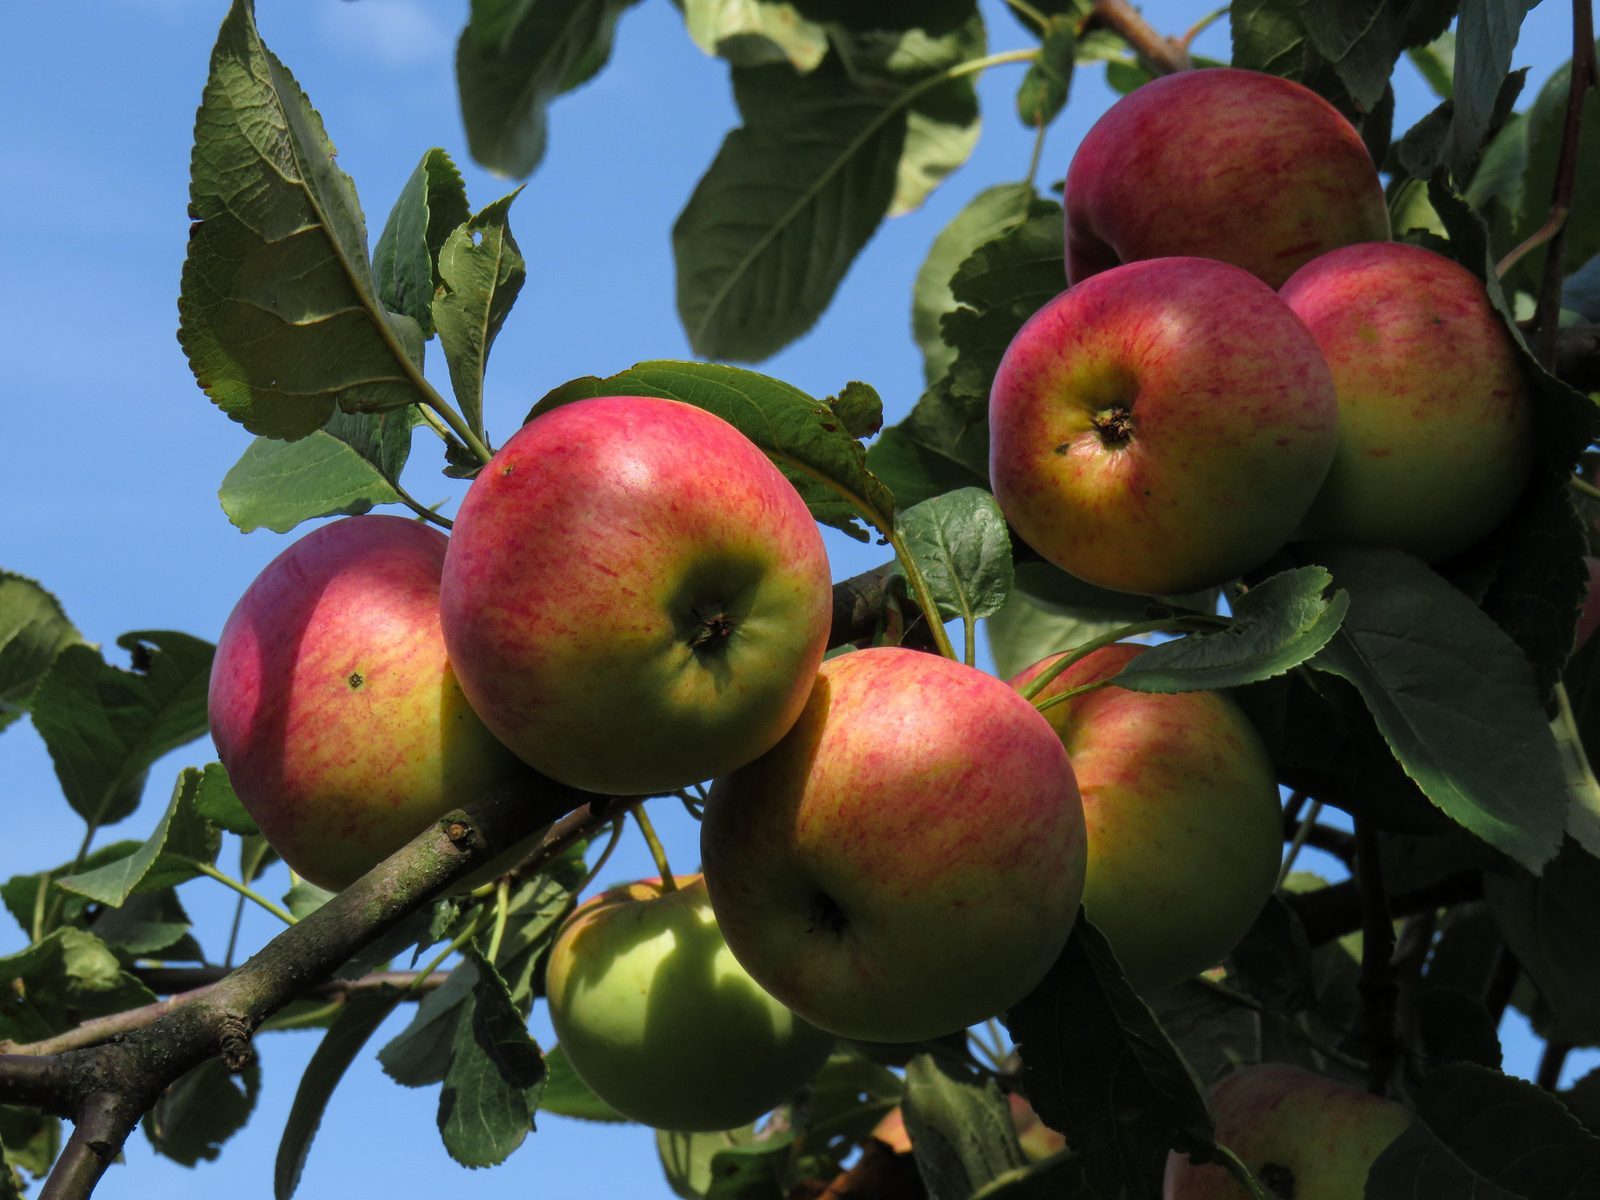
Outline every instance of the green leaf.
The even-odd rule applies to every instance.
[[[1436,96],[1442,99],[1450,99],[1452,94],[1455,55],[1455,33],[1447,31],[1426,45],[1413,47],[1406,52],[1408,57]]]
[[[379,1051],[378,1058],[386,1074],[405,1086],[419,1087],[441,1082],[449,1069],[454,1033],[478,980],[478,970],[469,959],[458,964],[440,986],[424,995],[407,1027]]]
[[[990,492],[980,488],[965,488],[925,501],[901,513],[899,524],[901,539],[925,578],[942,617],[970,622],[1000,612],[1012,590],[1014,580],[1011,542],[1004,517]]]
[[[97,848],[89,853],[81,863],[71,862],[57,866],[46,872],[13,876],[0,886],[0,896],[7,909],[30,940],[34,937],[36,922],[41,922],[48,904],[57,905],[59,925],[82,924],[91,901],[86,898],[59,889],[59,879],[75,871],[88,870],[125,857],[139,847],[139,841],[121,840]]]
[[[947,32],[970,19],[975,6],[974,0],[921,0],[913,5],[901,0],[794,0],[796,9],[811,20],[833,24],[856,30],[893,30],[920,29],[932,33]]]
[[[545,1088],[539,1104],[540,1111],[574,1119],[613,1123],[625,1122],[629,1120],[592,1092],[575,1072],[560,1045],[556,1045],[544,1054],[547,1076]]]
[[[195,809],[204,776],[198,768],[184,768],[175,784],[169,805],[150,837],[132,854],[94,869],[58,880],[60,887],[111,907],[118,907],[136,890],[153,891],[173,886],[199,875],[194,863],[212,864],[220,847],[220,833]]]
[[[1456,177],[1466,179],[1491,128],[1495,99],[1508,72],[1523,18],[1539,0],[1462,0],[1456,32],[1456,49],[1451,92],[1455,107],[1449,146],[1449,160]]]
[[[985,623],[988,640],[999,677],[1008,678],[1055,652],[1071,649],[1107,632],[1151,617],[1151,603],[1148,598],[1095,588],[1041,562],[1017,564],[1016,586],[1005,606]]]
[[[115,954],[94,935],[77,928],[60,928],[17,954],[0,958],[0,991],[8,1000],[0,1009],[0,1041],[33,1042],[62,1032],[87,1019],[153,1003],[156,997],[134,977],[126,972]]]
[[[304,880],[297,880],[282,897],[284,905],[297,920],[302,919],[324,906],[336,893]]]
[[[204,961],[204,956],[196,942],[188,935],[192,923],[172,888],[134,894],[118,908],[103,908],[94,917],[89,927],[91,932],[114,951],[131,958],[158,956],[164,961]]]
[[[226,831],[243,837],[259,834],[259,828],[235,793],[222,762],[213,762],[203,768],[194,803],[195,811],[206,820]]]
[[[902,1099],[905,1085],[897,1074],[853,1049],[838,1047],[811,1082],[804,1108],[805,1120],[795,1158],[790,1167],[791,1177],[831,1179],[843,1169],[843,1163]]]
[[[219,1158],[223,1144],[246,1124],[256,1104],[260,1089],[260,1065],[254,1058],[236,1075],[218,1058],[212,1058],[183,1075],[168,1087],[143,1119],[143,1128],[153,1148],[160,1154],[188,1167]]]
[[[182,278],[179,338],[198,383],[215,404],[253,433],[292,441],[323,427],[336,408],[348,412],[399,409],[420,400],[416,372],[378,297],[368,259],[364,218],[351,180],[335,164],[334,149],[318,116],[292,76],[259,39],[249,0],[235,0],[219,34],[197,120],[191,170],[191,228]]]
[[[683,7],[686,26],[692,40],[707,54],[718,56],[738,67],[752,67],[786,62],[799,72],[808,72],[818,66],[828,51],[827,33],[820,25],[799,16],[793,4],[768,0],[685,0]]]
[[[46,743],[68,803],[90,825],[103,826],[122,820],[137,808],[149,766],[164,754],[204,735],[208,730],[207,690],[214,645],[184,634],[161,631],[137,631],[122,635],[116,644],[132,653],[136,669],[127,672],[107,665],[98,651],[85,645],[71,645],[62,650],[33,695],[33,723]]]
[[[734,91],[744,125],[730,133],[673,227],[678,309],[691,345],[699,356],[756,361],[769,356],[808,330],[827,306],[850,265],[891,207],[906,139],[905,91],[888,93],[852,79],[833,56],[805,77],[784,66],[733,69]]]
[[[872,436],[882,430],[883,416],[883,406],[881,396],[871,386],[859,381],[851,381],[837,394],[826,398],[825,402],[850,436],[858,440]]]
[[[1536,986],[1549,1014],[1547,1033],[1569,1044],[1587,1045],[1600,1040],[1600,934],[1590,916],[1600,904],[1600,861],[1569,840],[1541,876],[1484,873],[1485,897],[1510,950]]]
[[[1548,219],[1565,124],[1571,71],[1570,61],[1557,70],[1540,89],[1527,115],[1527,163],[1521,186],[1521,200],[1511,235],[1511,244],[1517,244],[1540,229]],[[1574,190],[1564,229],[1564,263],[1582,263],[1600,253],[1600,156],[1600,139],[1592,135],[1580,139],[1574,170]],[[1544,269],[1548,246],[1538,246],[1518,262],[1510,280],[1530,292],[1536,291]],[[1583,130],[1600,128],[1600,97],[1591,86],[1584,95],[1581,121]]]
[[[456,1027],[449,1064],[440,1094],[438,1121],[445,1147],[455,1161],[469,1167],[494,1166],[505,1160],[534,1128],[533,1117],[546,1083],[546,1068],[541,1052],[513,1003],[505,982],[488,962],[469,952],[479,976]]]
[[[1417,1113],[1433,1138],[1426,1138],[1413,1129],[1390,1146],[1373,1165],[1366,1194],[1368,1200],[1426,1196],[1436,1200],[1564,1197],[1575,1200],[1600,1196],[1600,1143],[1554,1096],[1531,1083],[1471,1064],[1452,1064],[1430,1074],[1417,1097]]]
[[[273,1176],[274,1200],[289,1200],[299,1183],[309,1150],[330,1098],[349,1066],[377,1028],[399,1003],[402,994],[398,991],[361,993],[352,997],[317,1046],[298,1085],[278,1149]]]
[[[1083,1180],[1083,1166],[1081,1160],[1069,1151],[1061,1151],[1042,1160],[1006,1172],[972,1194],[971,1200],[1066,1200],[1070,1198],[1087,1197],[1091,1194]]]
[[[1077,19],[1072,16],[1057,15],[1049,18],[1041,43],[1038,56],[1028,68],[1017,94],[1017,108],[1019,119],[1028,128],[1042,127],[1053,121],[1067,102],[1077,53]]]
[[[1212,1145],[1213,1125],[1196,1079],[1147,1006],[1129,987],[1110,947],[1080,911],[1070,940],[1043,982],[1007,1014],[1006,1024],[1022,1058],[1025,1093],[1045,1124],[1065,1134],[1069,1146],[1081,1158],[1092,1195],[1147,1195],[1159,1191],[1168,1149],[1200,1154]]]
[[[987,188],[972,199],[935,238],[912,286],[912,332],[923,353],[925,381],[932,383],[943,374],[953,360],[956,352],[943,339],[939,325],[942,317],[957,305],[949,283],[960,264],[980,246],[1000,236],[1042,209],[1047,214],[1054,206],[1037,198],[1032,188],[1024,183],[1008,183]]]
[[[584,844],[580,843],[536,878],[523,881],[509,897],[507,918],[496,966],[506,982],[513,1000],[520,1006],[531,1002],[541,960],[560,923],[570,912],[576,900],[576,889],[582,885],[586,873],[583,863]]]
[[[753,1127],[747,1126],[733,1130],[698,1133],[684,1133],[662,1130],[656,1132],[657,1149],[666,1181],[674,1194],[686,1200],[700,1200],[707,1195],[714,1182],[713,1161],[722,1152],[750,1144],[754,1136]]]
[[[469,19],[457,46],[456,73],[462,115],[471,156],[484,167],[499,174],[520,178],[532,174],[544,155],[547,136],[546,106],[557,96],[590,79],[609,59],[616,23],[623,12],[638,0],[472,0]]]
[[[1232,44],[1232,64],[1238,67],[1291,78],[1301,78],[1309,41],[1302,22],[1300,0],[1233,0],[1229,14]]]
[[[433,333],[432,303],[435,290],[443,283],[437,258],[450,233],[470,218],[470,207],[461,174],[445,150],[435,148],[427,151],[405,184],[378,239],[373,256],[377,293],[387,310],[411,317],[427,337]]]
[[[1200,982],[1189,980],[1158,992],[1149,1002],[1162,1029],[1178,1049],[1203,1086],[1207,1086],[1237,1067],[1262,1060],[1260,1031],[1256,1014],[1249,1009],[1223,999]]]
[[[1535,872],[1558,851],[1565,823],[1567,795],[1563,762],[1542,710],[1532,670],[1519,649],[1477,606],[1419,561],[1393,550],[1319,546],[1314,554],[1332,572],[1334,585],[1350,593],[1349,609],[1336,637],[1310,662],[1314,668],[1345,678],[1357,688],[1396,759],[1434,805],[1474,834]]]
[[[526,265],[508,224],[509,207],[520,193],[521,188],[486,207],[448,235],[439,253],[437,266],[442,285],[432,300],[432,313],[445,354],[456,400],[470,428],[481,436],[483,432],[483,382],[489,352],[526,279]]]
[[[611,378],[582,377],[547,393],[529,414],[529,419],[566,403],[597,396],[638,395],[677,400],[707,410],[729,422],[773,460],[796,487],[818,520],[866,541],[855,520],[860,517],[886,535],[894,528],[894,498],[866,466],[866,454],[841,417],[826,402],[819,402],[793,386],[755,372],[715,364],[659,361],[641,363]]]
[[[65,614],[58,600],[35,581],[0,569],[0,730],[4,728],[28,710],[35,690],[59,652],[67,646],[82,641],[81,636]]]
[[[924,1053],[911,1060],[907,1067],[902,1109],[918,1167],[931,1195],[938,1197],[968,1197],[1008,1172],[1025,1165],[1027,1161],[1018,1142],[1007,1101],[993,1078],[981,1079],[964,1068],[949,1066]]]
[[[6,1161],[10,1166],[24,1169],[37,1178],[45,1177],[60,1152],[60,1120],[35,1109],[15,1106],[0,1106],[0,1141],[4,1147]]]
[[[1233,622],[1225,629],[1207,633],[1193,633],[1154,647],[1130,662],[1116,677],[1117,686],[1139,691],[1172,692],[1233,688],[1281,675],[1317,654],[1334,636],[1350,604],[1347,595],[1324,596],[1332,578],[1324,567],[1306,566],[1280,572],[1248,590],[1235,602]]]
[[[918,29],[896,34],[865,34],[856,39],[849,52],[853,77],[904,93],[906,105],[906,132],[888,216],[900,216],[916,210],[943,179],[967,161],[980,135],[980,110],[972,78],[935,80],[954,65],[981,57],[987,49],[984,22],[975,15],[957,29],[937,36]]]

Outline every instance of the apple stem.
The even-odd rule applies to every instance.
[[[210,865],[194,861],[190,865],[200,873],[223,884],[280,919],[287,925],[297,924],[297,919],[290,912],[256,892],[252,889]]]
[[[647,814],[644,805],[641,804],[633,810],[633,816],[646,842],[661,879],[661,885],[663,893],[675,891],[677,887],[664,847],[659,839]]]
[[[1218,1143],[1215,1148],[1219,1162],[1239,1184],[1248,1191],[1253,1200],[1270,1200],[1262,1185],[1233,1151]]]
[[[1168,617],[1125,625],[1092,639],[1070,650],[1021,689],[1020,694],[1031,702],[1058,677],[1076,663],[1095,651],[1129,638],[1152,632],[1183,632],[1227,627],[1229,619],[1203,614],[1191,614]],[[1071,696],[1109,684],[1116,678],[1111,678],[1057,696],[1035,705],[1042,710]]]
[[[510,881],[509,877],[503,875],[497,882],[495,892],[495,920],[488,947],[484,957],[491,963],[495,961],[499,952],[509,917]]]
[[[418,971],[405,988],[402,994],[412,993],[420,990],[425,983],[442,965],[447,959],[456,953],[478,933],[483,921],[483,910],[479,909],[459,935],[449,943]]]
[[[946,658],[955,659],[956,655],[942,621],[937,604],[918,565],[897,532],[893,532],[888,535],[888,541],[896,553],[914,597],[924,616],[938,652]]]

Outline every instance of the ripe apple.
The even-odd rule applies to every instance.
[[[1073,284],[1125,261],[1197,254],[1237,265],[1276,288],[1307,260],[1338,246],[1390,237],[1382,184],[1358,132],[1334,107],[1306,87],[1282,78],[1239,69],[1189,70],[1144,84],[1112,106],[1082,140],[1066,175],[1065,200],[1067,278]]]
[[[236,792],[270,843],[294,871],[322,888],[341,889],[408,841],[436,817],[527,770],[485,728],[471,711],[448,663],[439,625],[439,587],[447,538],[415,520],[371,514],[337,521],[301,537],[269,563],[238,601],[221,634],[209,683],[209,713],[213,739]]]
[[[605,397],[575,402],[535,418],[508,441],[476,478],[456,517],[442,587],[443,630],[462,688],[488,727],[534,768],[573,787],[618,794],[658,793],[711,777],[748,762],[778,741],[798,714],[825,648],[831,617],[831,583],[824,545],[804,501],[759,449],[724,420],[687,404],[651,398]]]
[[[1531,398],[1509,330],[1491,305],[1482,282],[1467,269],[1432,251],[1400,243],[1374,243],[1338,249],[1307,264],[1285,284],[1280,294],[1311,331],[1332,372],[1339,408],[1339,445],[1325,483],[1305,521],[1310,536],[1400,548],[1430,561],[1440,561],[1470,547],[1500,523],[1520,496],[1532,463]]]
[[[1147,594],[1174,594],[1214,586],[1260,564],[1288,540],[1315,495],[1334,453],[1338,420],[1333,383],[1314,339],[1269,287],[1238,268],[1199,258],[1170,258],[1130,264],[1093,277],[1051,300],[1023,326],[1006,350],[993,384],[990,403],[990,474],[995,497],[1014,528],[1045,559],[1088,582],[1112,589]]]
[[[624,1115],[657,1128],[685,1131],[723,1130],[747,1124],[792,1096],[826,1061],[835,1039],[805,1023],[761,989],[734,959],[718,930],[702,876],[676,877],[677,890],[663,890],[660,879],[614,887],[584,903],[564,922],[551,947],[546,979],[550,1015],[560,1044],[576,1073],[595,1093]]]
[[[1244,1068],[1223,1079],[1212,1090],[1217,1142],[1235,1152],[1271,1195],[1300,1200],[1350,1200],[1364,1196],[1367,1173],[1377,1156],[1412,1123],[1413,1115],[1403,1106],[1287,1064],[1269,1063]],[[1174,1152],[1167,1164],[1162,1200],[1248,1200],[1248,1192],[1219,1164],[1196,1165]]]
[[[1584,561],[1588,576],[1588,585],[1575,629],[1574,640],[1574,652],[1583,647],[1600,627],[1600,559],[1585,555]]]
[[[1109,686],[1058,703],[1042,713],[1064,743],[1080,788],[1088,837],[1084,911],[1108,939],[1134,989],[1149,994],[1203,971],[1225,956],[1246,933],[1273,891],[1281,857],[1282,819],[1274,768],[1251,723],[1231,700],[1219,692],[1145,693]],[[1048,684],[1040,696],[1056,695],[1115,675],[1148,647],[1119,643],[1090,653]],[[1063,655],[1054,655],[1022,671],[1010,683],[1019,690]]]
[[[1005,684],[975,669],[932,655],[887,646],[848,653],[825,662],[796,725],[769,753],[713,784],[701,828],[704,871],[718,920],[734,954],[758,982],[804,1018],[841,1036],[879,1042],[919,1041],[955,1031],[995,1014],[1023,997],[1046,974],[1070,932],[1083,887],[1084,820],[1068,756],[1043,716]]]

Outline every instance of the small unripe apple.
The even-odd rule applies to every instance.
[[[616,795],[669,791],[735,768],[772,746],[797,716],[825,647],[831,619],[831,582],[823,541],[802,498],[766,456],[727,421],[685,403],[642,397],[602,397],[572,403],[540,415],[510,438],[474,481],[455,520],[442,588],[443,632],[463,688],[487,726],[537,771],[575,787]]]
[[[1061,738],[1078,779],[1087,828],[1088,858],[1084,897],[1085,913],[1106,936],[1134,989],[1149,994],[1196,974],[1223,958],[1249,929],[1273,891],[1282,850],[1282,818],[1274,767],[1253,727],[1233,701],[1218,692],[1144,693],[1107,685],[1046,708],[1043,714]],[[1046,686],[1039,698],[1057,695],[1114,676],[1148,647],[1120,643],[1089,653]],[[1056,654],[1028,668],[1010,682],[1020,689],[1063,656]]]
[[[747,1124],[791,1097],[826,1061],[835,1039],[805,1023],[760,988],[729,952],[714,918],[702,876],[678,877],[676,890],[664,890],[659,879],[612,888],[580,906],[562,926],[551,948],[546,980],[551,1019],[560,1044],[575,1072],[595,1093],[624,1115],[657,1128],[685,1131],[723,1130]]]
[[[1112,106],[1081,141],[1065,180],[1067,276],[1072,284],[1124,262],[1169,256],[1197,255],[1233,263],[1275,288],[1305,262],[1337,246],[1389,238],[1389,225],[1381,181],[1358,132],[1337,110],[1310,89],[1284,78],[1232,68],[1185,71],[1144,84]]]
[[[1519,499],[1532,466],[1532,401],[1512,335],[1490,303],[1483,283],[1466,268],[1432,251],[1400,243],[1376,243],[1339,248],[1308,263],[1284,285],[1281,295],[1312,333],[1332,373],[1339,409],[1338,449],[1321,490],[1306,517],[1304,530],[1309,536],[1402,549],[1429,561],[1441,561],[1470,547],[1500,523]]]
[[[1084,821],[1068,755],[1042,715],[1004,683],[968,666],[929,654],[888,647],[854,651],[824,662],[800,719],[777,746],[747,766],[715,781],[705,809],[701,841],[705,875],[719,922],[733,952],[761,985],[812,1023],[845,1037],[878,1042],[918,1041],[950,1033],[1000,1012],[1026,995],[1049,970],[1070,932],[1082,892]]]
[[[995,498],[1019,535],[1045,559],[1089,583],[1121,591],[1165,595],[1210,588],[1261,564],[1290,537],[1317,493],[1334,453],[1338,418],[1333,383],[1316,343],[1300,321],[1269,287],[1236,267],[1201,258],[1171,258],[1130,264],[1097,275],[1052,299],[1023,326],[1005,352],[992,386],[990,405],[990,474]]]
[[[1216,1120],[1215,1142],[1233,1151],[1272,1196],[1292,1200],[1360,1200],[1372,1163],[1415,1119],[1406,1107],[1285,1063],[1269,1063],[1243,1068],[1220,1081],[1210,1093]],[[1168,1160],[1162,1200],[1249,1200],[1249,1193],[1221,1165],[1195,1165],[1176,1152]]]
[[[439,587],[447,540],[438,530],[398,516],[366,515],[324,525],[296,541],[269,563],[237,603],[220,636],[208,690],[212,736],[233,787],[269,842],[294,871],[323,888],[343,888],[423,830],[431,820],[527,770],[484,727],[468,705],[447,660],[439,620]]]

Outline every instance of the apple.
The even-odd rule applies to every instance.
[[[805,1023],[761,989],[734,959],[718,930],[702,876],[675,877],[676,890],[664,890],[659,879],[612,888],[584,903],[563,923],[551,947],[545,990],[557,1038],[575,1072],[596,1094],[625,1116],[657,1128],[682,1131],[722,1130],[747,1124],[792,1096],[825,1063],[835,1039]]]
[[[1327,539],[1395,547],[1435,563],[1468,548],[1498,525],[1520,497],[1532,464],[1531,397],[1510,332],[1491,305],[1483,283],[1466,268],[1432,251],[1400,243],[1374,243],[1338,249],[1307,264],[1284,285],[1280,294],[1311,331],[1332,372],[1339,408],[1339,445],[1326,481],[1306,518],[1306,533]]]
[[[1129,264],[1095,276],[1054,298],[1026,322],[1006,350],[993,383],[990,402],[990,474],[994,495],[1017,533],[1047,560],[1089,583],[1126,592],[1171,595],[1221,584],[1268,559],[1294,531],[1320,487],[1336,445],[1338,416],[1332,378],[1310,333],[1270,288],[1239,268],[1200,258],[1169,258]]]
[[[1249,929],[1273,891],[1281,859],[1282,817],[1274,767],[1252,725],[1232,700],[1218,692],[1146,693],[1109,686],[1064,701],[1042,711],[1068,751],[1081,794],[1089,841],[1083,906],[1089,919],[1106,935],[1132,987],[1147,995],[1188,978],[1223,959]],[[1040,697],[1056,695],[1114,676],[1148,647],[1119,643],[1089,653],[1046,686]],[[1010,682],[1019,690],[1063,656],[1056,654],[1026,669]]]
[[[1600,560],[1592,556],[1584,556],[1584,563],[1587,571],[1588,583],[1574,633],[1574,652],[1583,647],[1600,627]]]
[[[295,872],[323,888],[341,889],[407,842],[442,814],[527,771],[489,732],[471,710],[446,659],[439,618],[439,588],[447,540],[441,532],[409,519],[369,514],[326,524],[296,541],[269,563],[237,602],[222,631],[210,677],[208,705],[212,735],[233,787],[270,844]]]
[[[1235,1152],[1270,1195],[1298,1200],[1352,1200],[1365,1194],[1366,1177],[1373,1162],[1413,1121],[1412,1113],[1403,1106],[1285,1063],[1267,1063],[1240,1069],[1217,1084],[1210,1094],[1216,1118],[1216,1142]],[[1248,1192],[1219,1164],[1196,1165],[1177,1153],[1169,1155],[1162,1200],[1248,1200]]]
[[[1341,245],[1389,238],[1389,225],[1381,181],[1358,132],[1334,107],[1308,88],[1283,78],[1232,68],[1184,71],[1141,86],[1113,105],[1091,128],[1074,155],[1065,180],[1066,261],[1068,281],[1075,283],[1124,262],[1170,256],[1199,255],[1232,263],[1276,287],[1311,258]]]
[[[795,727],[764,757],[714,782],[700,827],[704,871],[716,915],[733,953],[761,985],[810,1022],[844,1037],[877,1042],[920,1041],[950,1033],[998,1013],[1027,994],[1050,968],[1069,934],[1081,896],[1084,859],[1083,815],[1067,754],[1044,717],[1003,682],[957,662],[903,648],[881,647],[847,653],[825,662]]]
[[[831,620],[831,584],[827,558],[816,524],[794,487],[754,444],[714,414],[673,400],[602,396],[553,409],[521,428],[480,473],[460,506],[446,559],[441,600],[445,640],[463,689],[486,725],[532,767],[572,787],[613,794],[659,793],[723,773],[755,758],[783,735],[800,711],[825,648]]]

